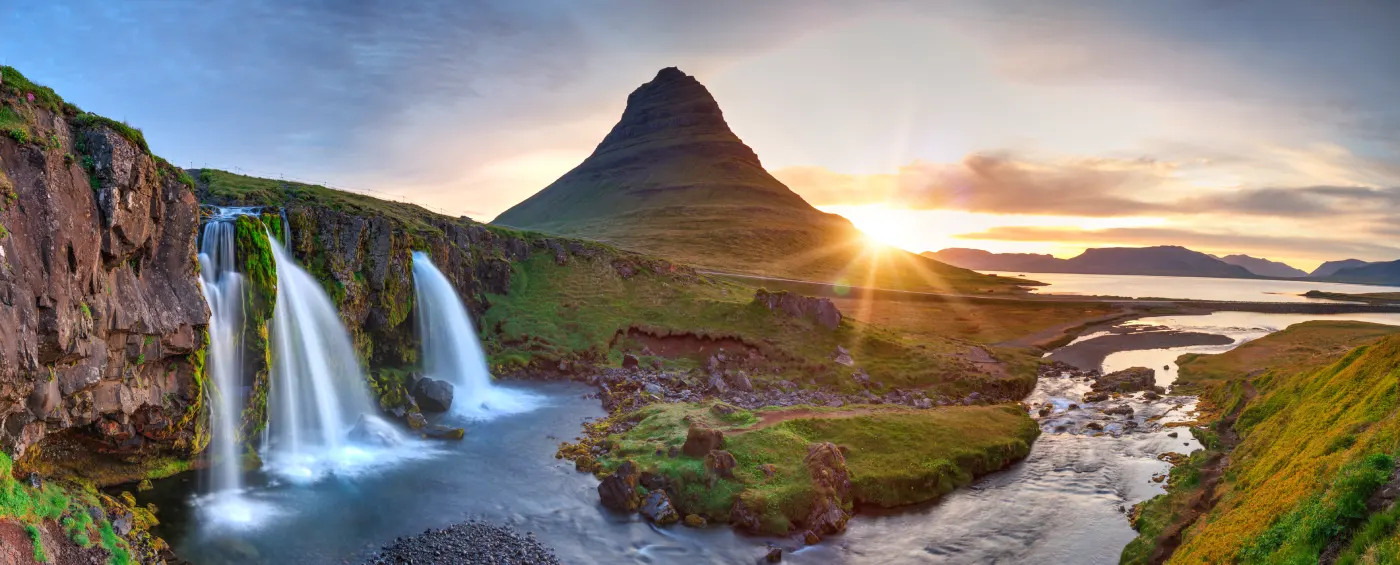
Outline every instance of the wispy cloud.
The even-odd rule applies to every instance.
[[[1394,257],[1400,254],[1400,246],[1359,241],[1315,238],[1311,237],[1281,237],[1232,232],[1214,232],[1175,228],[1115,228],[1099,230],[1084,230],[1070,227],[1058,228],[1003,226],[979,232],[961,234],[954,237],[967,240],[1028,241],[1048,241],[1083,244],[1088,246],[1111,245],[1138,246],[1163,245],[1181,245],[1208,252],[1223,253],[1235,253],[1241,250],[1291,257],[1307,256],[1328,257]]]

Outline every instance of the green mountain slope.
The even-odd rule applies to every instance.
[[[631,94],[620,121],[584,162],[538,193],[501,214],[494,224],[606,241],[622,247],[714,269],[750,274],[907,289],[978,291],[1011,289],[1013,280],[986,276],[882,245],[872,244],[845,218],[817,210],[767,172],[756,155],[729,128],[716,101],[696,79],[676,69],[666,68]]]

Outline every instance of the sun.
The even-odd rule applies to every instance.
[[[919,231],[914,218],[904,210],[877,204],[872,205],[831,207],[823,211],[837,213],[847,218],[864,234],[868,244],[872,247],[892,246],[901,247],[916,243]]]

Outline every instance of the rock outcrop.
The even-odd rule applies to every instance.
[[[842,315],[839,310],[830,299],[804,296],[784,291],[772,292],[760,288],[755,294],[754,301],[775,312],[782,312],[793,317],[802,318],[808,318],[829,329],[836,329],[842,321]]]
[[[825,535],[844,531],[847,522],[851,516],[852,499],[852,486],[844,457],[839,448],[830,442],[823,442],[810,445],[804,463],[812,480],[815,493],[805,524],[808,529],[818,535]]]
[[[1155,389],[1155,370],[1144,367],[1132,367],[1096,377],[1091,386],[1093,391],[1104,393],[1127,393]]]
[[[638,502],[636,493],[639,477],[636,465],[631,461],[625,461],[613,473],[602,479],[598,488],[601,503],[606,507],[623,512],[631,512],[638,509]]]
[[[137,130],[82,112],[51,95],[33,100],[6,84],[0,93],[11,134],[0,137],[0,312],[0,449],[19,456],[54,434],[79,434],[99,451],[125,455],[158,450],[194,454],[208,443],[200,430],[203,360],[208,312],[197,278],[196,245],[199,211],[191,182],[182,172],[150,154]]]

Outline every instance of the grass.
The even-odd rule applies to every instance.
[[[670,273],[658,274],[647,269],[626,280],[619,276],[610,261],[576,258],[562,268],[549,255],[540,253],[515,264],[509,294],[488,296],[492,306],[481,320],[493,363],[499,368],[539,361],[547,363],[570,359],[621,360],[613,346],[615,337],[635,327],[657,336],[685,335],[739,340],[761,352],[778,374],[753,374],[756,383],[783,377],[803,385],[810,382],[853,392],[859,387],[849,378],[852,370],[831,360],[837,345],[848,348],[858,367],[867,371],[873,381],[888,387],[923,388],[954,394],[995,390],[1029,390],[1034,380],[1034,368],[1007,375],[978,374],[957,357],[973,347],[968,343],[931,334],[910,339],[894,331],[856,321],[846,321],[833,332],[808,321],[774,313],[751,301],[756,289],[725,280]]]
[[[1192,390],[1205,394],[1215,412],[1239,411],[1232,430],[1241,437],[1216,492],[1219,500],[1184,533],[1182,544],[1172,556],[1172,563],[1314,563],[1325,545],[1335,540],[1354,558],[1372,556],[1394,542],[1393,525],[1388,516],[1369,516],[1363,502],[1389,475],[1400,440],[1400,422],[1397,418],[1397,390],[1400,386],[1400,337],[1393,328],[1353,322],[1308,322],[1265,337],[1218,356],[1188,356],[1180,361],[1182,381]],[[1147,537],[1155,520],[1153,506],[1164,504],[1156,499],[1144,506],[1140,531]]]
[[[408,232],[441,234],[442,230],[434,224],[433,220],[455,221],[455,219],[433,213],[417,205],[383,200],[362,194],[332,189],[323,186],[246,176],[214,169],[204,169],[199,172],[199,182],[207,192],[205,200],[230,205],[265,206],[287,206],[295,204],[318,205],[349,214],[389,218]]]
[[[28,143],[31,137],[28,120],[21,116],[12,106],[6,105],[0,108],[0,133],[4,134],[20,144]]]
[[[23,97],[31,93],[35,98],[34,103],[39,106],[56,113],[64,111],[66,105],[62,98],[51,88],[33,83],[15,68],[8,66],[0,66],[0,79],[3,79],[3,90],[14,97]]]
[[[0,520],[11,520],[23,525],[34,543],[33,556],[35,561],[46,564],[49,560],[41,540],[40,529],[45,522],[56,522],[73,542],[84,547],[91,545],[91,535],[99,535],[102,547],[110,554],[108,565],[128,565],[132,562],[129,544],[114,533],[110,522],[105,518],[95,523],[87,508],[102,506],[99,496],[90,484],[78,483],[70,485],[47,481],[38,489],[13,478],[12,459],[0,452]]]
[[[1312,290],[1303,294],[1304,297],[1353,302],[1360,302],[1374,304],[1391,304],[1400,303],[1400,292],[1364,293],[1341,293]]]
[[[1040,430],[1025,413],[1015,406],[956,407],[921,410],[884,406],[849,406],[838,409],[766,409],[758,412],[739,410],[727,417],[717,416],[709,404],[667,404],[644,407],[633,416],[641,420],[628,432],[608,437],[615,448],[601,464],[609,470],[627,459],[637,462],[642,470],[661,473],[678,485],[678,505],[682,510],[720,521],[727,521],[730,509],[739,497],[759,514],[763,532],[785,534],[809,512],[814,490],[803,460],[811,443],[830,441],[843,448],[853,486],[854,502],[858,505],[897,506],[933,500],[954,489],[1025,456]],[[725,447],[738,461],[734,479],[720,479],[711,486],[705,475],[702,460],[681,455],[672,459],[665,454],[669,448],[683,445],[688,427],[687,420],[726,430]],[[759,427],[759,420],[795,410],[802,410],[801,417]],[[770,479],[759,466],[773,464],[774,473]]]

